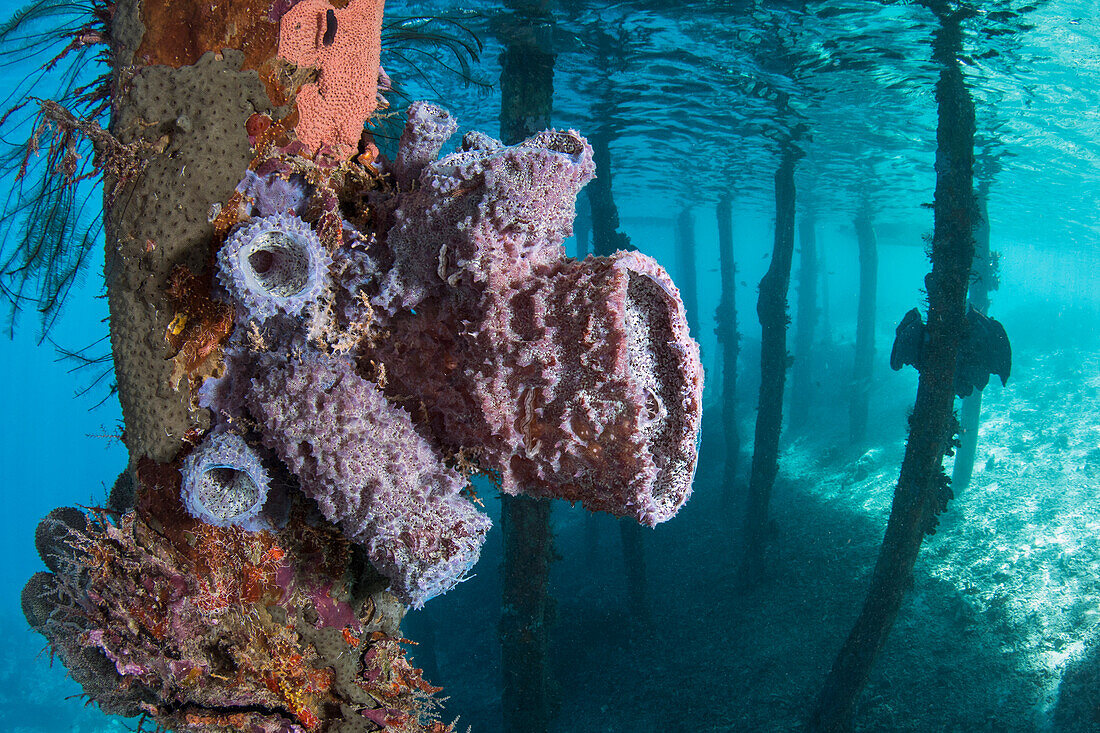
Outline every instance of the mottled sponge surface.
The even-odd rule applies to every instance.
[[[300,67],[318,69],[317,81],[302,84],[296,98],[299,119],[295,131],[299,139],[316,153],[324,146],[338,156],[345,158],[355,154],[367,120],[377,107],[380,52],[380,37],[384,0],[351,0],[347,3],[333,4],[326,0],[300,0],[280,19],[278,52],[280,57]]]
[[[186,510],[194,517],[210,524],[221,527],[237,526],[247,530],[270,529],[270,525],[260,514],[270,490],[270,479],[258,456],[239,435],[229,433],[210,433],[183,462],[182,471],[181,499]]]
[[[481,147],[450,154],[424,168],[420,177],[421,189],[403,198],[387,237],[395,262],[384,278],[374,304],[387,314],[413,307],[430,298],[475,296],[480,289],[530,277],[536,268],[564,260],[563,241],[571,234],[577,193],[594,175],[592,151],[586,140],[574,131],[547,131],[515,146],[488,149]]]
[[[483,137],[467,137],[461,150],[424,167],[419,188],[403,197],[386,240],[394,261],[374,300],[393,335],[368,353],[385,364],[390,393],[396,400],[409,395],[424,428],[449,449],[473,448],[488,466],[500,473],[504,492],[579,501],[588,508],[634,518],[650,527],[673,516],[689,497],[696,464],[703,374],[697,344],[690,336],[679,291],[654,259],[633,251],[579,262],[565,257],[561,244],[571,232],[576,194],[593,175],[591,148],[576,132],[549,130],[508,148]]]
[[[238,227],[219,251],[217,256],[219,281],[248,319],[263,321],[279,313],[292,316],[301,314],[306,308],[318,302],[327,286],[332,259],[311,226],[295,215],[282,213],[252,219]]]
[[[579,501],[587,508],[630,517],[650,526],[673,517],[690,495],[696,463],[696,438],[700,425],[703,375],[697,342],[691,339],[679,294],[666,272],[651,258],[636,252],[621,252],[611,257],[568,262],[518,287],[487,291],[483,297],[484,317],[478,338],[470,345],[474,363],[467,371],[489,430],[487,445],[499,463],[504,491]]]
[[[417,101],[409,106],[407,122],[399,142],[398,151],[392,166],[394,177],[400,188],[407,189],[411,187],[425,167],[436,160],[444,143],[457,129],[457,122],[452,115],[440,106],[424,101]]]
[[[391,404],[374,384],[360,377],[349,361],[312,354],[300,360],[268,356],[257,361],[246,404],[259,425],[266,445],[273,449],[299,479],[303,492],[316,500],[325,517],[339,526],[349,538],[365,546],[370,562],[392,582],[391,591],[414,608],[458,583],[476,561],[491,521],[460,494],[466,479],[445,465],[437,451],[415,429],[407,412]]]

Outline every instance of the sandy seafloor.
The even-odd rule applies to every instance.
[[[848,415],[842,405],[827,429],[786,441],[774,501],[775,530],[771,580],[749,590],[737,586],[735,534],[714,490],[722,466],[705,447],[694,497],[676,520],[659,528],[646,543],[652,622],[640,623],[627,612],[618,532],[613,520],[565,512],[555,514],[561,560],[554,567],[557,608],[553,657],[561,707],[553,731],[798,731],[838,647],[857,615],[881,539],[904,449],[905,419],[915,391],[915,374],[879,374],[869,445],[864,449],[843,448]],[[1100,525],[1100,342],[1092,335],[1067,348],[1054,331],[1041,340],[1032,333],[1018,350],[1008,389],[996,383],[986,390],[978,462],[970,489],[952,501],[937,533],[927,541],[917,565],[913,587],[857,711],[858,731],[1092,731],[1100,729],[1100,549],[1095,542]],[[436,642],[434,651],[454,711],[478,730],[500,729],[492,614],[471,595],[440,599],[461,637]],[[744,420],[743,435],[751,435],[751,421]],[[592,521],[599,531],[592,550]]]

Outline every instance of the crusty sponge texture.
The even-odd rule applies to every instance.
[[[273,111],[257,72],[241,70],[243,55],[228,49],[220,54],[206,52],[195,65],[174,69],[163,66],[139,67],[122,87],[111,130],[124,144],[143,139],[156,145],[141,176],[126,183],[107,212],[106,276],[109,287],[111,341],[128,445],[133,460],[146,456],[160,462],[170,461],[180,449],[184,435],[191,426],[207,427],[209,420],[204,411],[193,410],[187,380],[172,386],[171,350],[164,336],[174,314],[165,293],[169,273],[179,264],[199,273],[207,266],[215,233],[207,215],[214,203],[228,199],[252,157],[244,123],[252,113]]]

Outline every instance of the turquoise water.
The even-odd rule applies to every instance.
[[[41,636],[31,631],[22,616],[18,595],[29,574],[42,566],[34,550],[34,530],[38,520],[53,507],[64,504],[98,504],[127,460],[125,451],[116,438],[121,415],[117,400],[108,400],[95,409],[90,409],[108,393],[104,389],[80,398],[74,395],[95,377],[95,372],[72,373],[72,364],[61,361],[49,342],[40,343],[39,318],[33,306],[19,317],[13,337],[2,344],[4,421],[2,426],[4,459],[10,481],[4,493],[8,509],[2,540],[4,562],[0,568],[0,621],[7,630],[0,659],[4,703],[3,726],[5,730],[69,731],[121,730],[121,721],[113,722],[78,698],[80,691],[59,663],[52,665]],[[100,254],[74,289],[64,319],[48,337],[68,349],[82,349],[105,335],[106,301],[97,297],[103,288]],[[5,66],[1,85],[7,92],[36,70],[36,65],[26,62]],[[23,3],[5,2],[0,13],[6,18]],[[15,184],[7,176],[4,190]],[[103,351],[102,342],[94,350]]]
[[[763,3],[556,3],[555,125],[611,134],[615,196],[625,233],[683,283],[686,266],[676,250],[675,217],[686,206],[694,215],[701,343],[708,372],[702,453],[693,498],[676,518],[644,536],[651,626],[631,618],[618,523],[563,504],[552,509],[557,554],[550,591],[556,600],[550,664],[558,706],[554,731],[794,730],[799,726],[861,604],[897,479],[917,378],[913,369],[894,373],[886,366],[895,326],[909,308],[922,305],[934,175],[936,67],[929,61],[934,17],[918,5],[839,1],[798,5]],[[1100,455],[1100,32],[1094,3],[1052,1],[1014,21],[994,13],[1021,10],[1026,4],[999,3],[966,24],[964,71],[977,108],[979,176],[988,178],[991,248],[1000,253],[1000,283],[989,312],[1007,327],[1016,355],[1011,381],[986,388],[974,483],[950,504],[940,532],[921,551],[915,582],[856,714],[860,730],[1086,731],[1100,728],[1100,549]],[[59,359],[50,341],[70,350],[94,344],[106,333],[100,254],[96,254],[44,344],[33,308],[22,315],[2,357],[7,514],[0,571],[0,620],[8,631],[0,643],[0,728],[13,731],[110,731],[133,725],[89,707],[22,618],[18,599],[24,580],[41,567],[32,542],[36,522],[55,506],[99,504],[125,462],[118,403],[102,386],[75,397],[96,374]],[[776,141],[801,127],[796,178],[799,217],[812,206],[828,299],[820,303],[809,430],[784,433],[776,488],[771,578],[759,587],[741,590],[735,582],[740,518],[721,504],[721,357],[713,326],[720,293],[715,205],[720,194],[732,195],[741,353],[738,395],[742,474],[748,474],[760,363],[755,293],[771,252]],[[446,711],[477,731],[501,730],[499,641],[501,535],[491,533],[474,578],[407,618],[404,632],[423,643],[411,653],[449,698]],[[868,437],[854,446],[846,438],[858,286],[858,257],[852,219],[864,199],[872,205],[879,247],[875,366]],[[454,77],[426,64],[427,80],[408,79],[408,96],[438,100],[468,129],[498,132],[499,90],[462,89]],[[498,6],[470,21],[487,43],[475,76],[496,80],[500,43],[487,30]],[[438,12],[449,4],[389,3],[391,13]],[[382,58],[397,82],[403,60]],[[798,254],[790,297],[793,314],[798,293]],[[34,67],[6,68],[9,84]],[[496,522],[500,503],[489,495],[486,507]]]

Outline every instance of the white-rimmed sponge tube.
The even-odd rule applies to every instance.
[[[301,314],[304,309],[321,298],[328,278],[331,256],[308,224],[296,216],[285,214],[253,218],[235,230],[218,253],[219,280],[249,319],[262,321],[279,313],[293,316]]]
[[[221,527],[237,526],[249,530],[269,529],[269,524],[260,514],[268,495],[270,480],[257,455],[240,436],[229,433],[211,433],[184,461],[182,467],[181,501],[189,514],[209,524]]]

